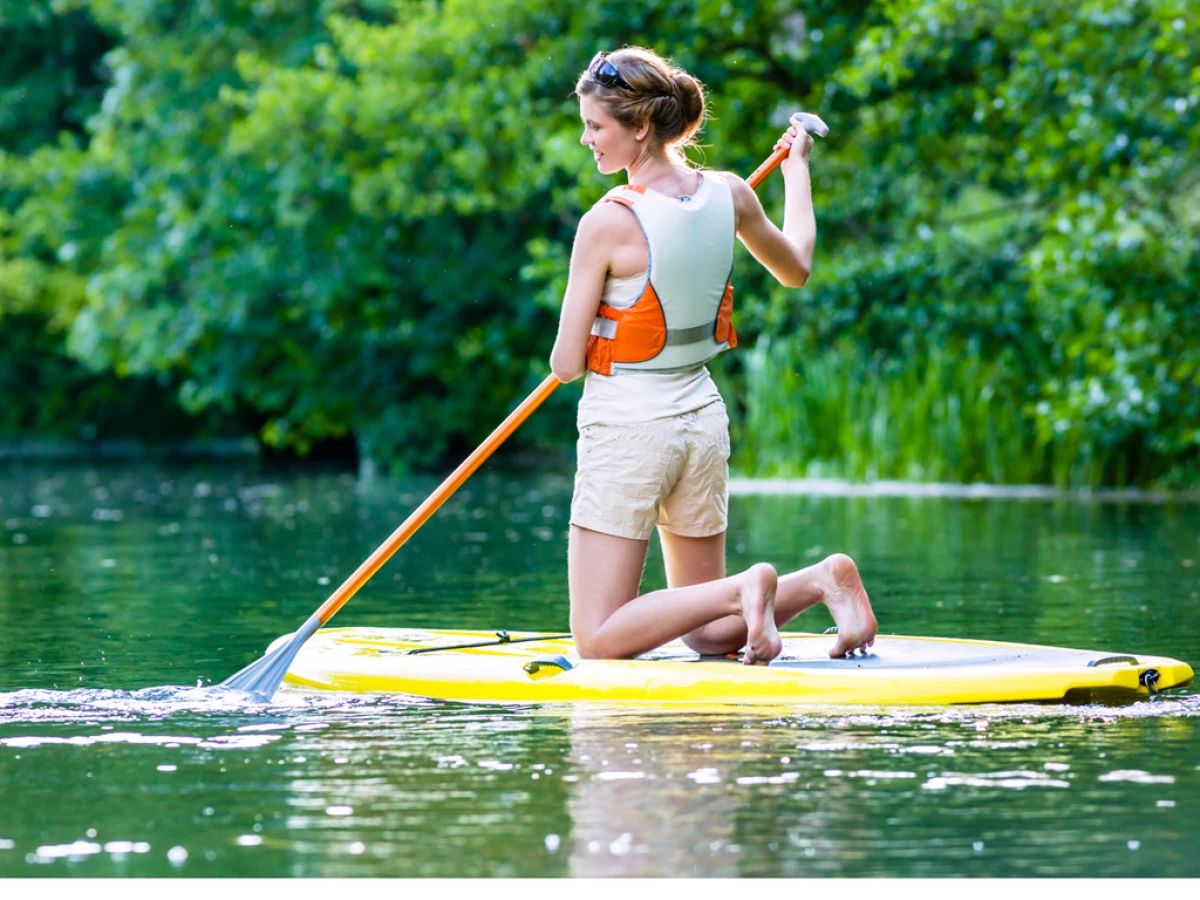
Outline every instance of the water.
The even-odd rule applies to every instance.
[[[34,467],[0,472],[0,876],[74,875],[411,876],[676,875],[859,876],[1199,876],[1200,839],[1190,825],[1200,805],[1200,699],[1192,688],[1131,706],[1010,706],[645,712],[585,708],[497,708],[405,698],[282,692],[266,707],[207,689],[260,655],[271,638],[297,627],[436,485],[436,479],[361,482],[338,473],[160,467],[51,469]],[[1200,507],[1188,505],[907,497],[735,496],[729,538],[731,568],[765,558],[789,570],[841,549],[858,560],[884,631],[1027,641],[1200,660]],[[566,630],[565,547],[570,475],[491,472],[478,475],[340,612],[336,624]],[[798,630],[823,631],[830,619],[817,609],[796,622]],[[663,586],[662,563],[652,555],[645,587]]]

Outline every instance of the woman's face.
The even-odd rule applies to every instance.
[[[643,148],[637,137],[638,132],[626,128],[608,114],[603,104],[592,97],[585,96],[580,98],[580,113],[584,128],[579,142],[592,150],[598,169],[603,174],[614,174],[629,166],[637,159]]]

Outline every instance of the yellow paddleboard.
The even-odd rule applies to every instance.
[[[879,636],[867,655],[835,660],[826,655],[834,639],[826,635],[785,633],[783,654],[768,667],[745,666],[733,659],[701,658],[677,641],[635,660],[580,660],[569,637],[528,633],[357,628],[318,630],[292,662],[284,683],[298,688],[362,692],[400,693],[432,698],[475,702],[818,705],[943,704],[1047,701],[1070,702],[1125,702],[1145,698],[1155,692],[1190,684],[1194,673],[1187,664],[1170,658],[997,642],[905,636]]]

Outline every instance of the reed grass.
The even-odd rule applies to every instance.
[[[911,344],[894,353],[866,355],[857,343],[839,343],[821,352],[807,352],[790,343],[762,339],[741,357],[741,372],[732,376],[731,425],[734,449],[731,467],[745,475],[844,478],[854,480],[897,479],[923,481],[1033,483],[1072,475],[1057,470],[1032,416],[1015,354],[1007,350],[988,360],[971,340],[958,347],[932,347],[921,350]]]

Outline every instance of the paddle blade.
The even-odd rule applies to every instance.
[[[260,659],[236,673],[219,686],[248,693],[261,702],[270,702],[283,680],[292,662],[304,644],[323,624],[315,614],[291,637]]]

